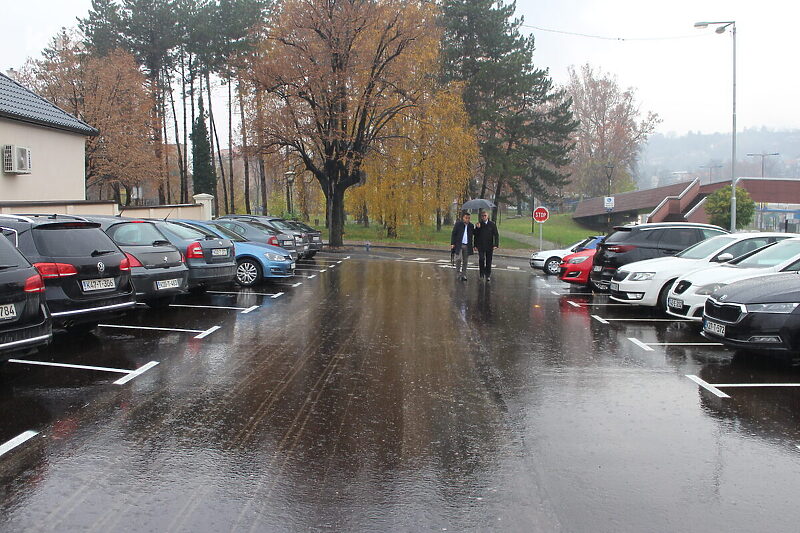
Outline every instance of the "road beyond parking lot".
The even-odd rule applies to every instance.
[[[466,283],[455,280],[446,255],[429,252],[401,255],[385,251],[374,254],[322,254],[298,266],[297,278],[248,290],[226,287],[180,300],[176,306],[158,311],[144,308],[110,321],[87,338],[58,337],[51,347],[3,365],[0,398],[0,505],[2,530],[181,531],[467,531],[797,531],[800,513],[794,497],[800,478],[800,376],[794,371],[730,352],[698,335],[694,326],[614,304],[606,297],[571,291],[555,279],[532,273],[525,260],[497,258],[491,284],[479,283],[475,269]]]

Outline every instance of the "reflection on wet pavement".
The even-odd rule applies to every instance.
[[[177,331],[104,329],[81,340],[66,339],[29,358],[128,369],[156,359],[161,364],[122,387],[109,384],[119,376],[69,369],[6,365],[2,373],[2,441],[29,429],[42,432],[22,448],[1,458],[3,529],[190,531],[402,530],[615,531],[795,530],[799,512],[790,503],[800,470],[798,389],[742,389],[723,402],[685,378],[688,373],[711,383],[800,381],[791,371],[729,355],[718,347],[691,344],[704,341],[690,324],[627,319],[660,316],[601,304],[607,298],[575,293],[528,270],[496,269],[491,284],[455,281],[453,271],[434,263],[356,256],[297,287],[266,285],[262,295],[211,294],[188,297],[183,304],[259,309],[251,313],[209,308],[143,309],[116,321],[121,324],[205,330],[218,324],[221,328],[202,340]],[[649,351],[629,339],[653,345]]]

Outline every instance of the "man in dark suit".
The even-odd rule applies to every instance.
[[[470,214],[467,212],[463,212],[460,220],[456,222],[453,228],[451,236],[451,249],[456,253],[456,271],[457,277],[460,269],[460,280],[467,280],[466,275],[467,271],[468,257],[473,253],[474,245],[474,226],[470,221]]]
[[[490,279],[493,254],[494,249],[499,248],[499,236],[496,224],[489,220],[487,211],[482,211],[480,215],[480,221],[476,224],[474,233],[475,237],[474,244],[478,251],[479,257],[479,265],[480,277],[485,279],[488,283]]]

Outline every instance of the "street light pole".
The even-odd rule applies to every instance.
[[[731,204],[730,231],[735,233],[736,227],[736,174],[735,170],[736,166],[736,28],[735,21],[718,21],[714,22],[695,22],[694,28],[706,28],[711,25],[718,26],[714,31],[719,34],[724,33],[727,28],[731,26],[733,55],[733,68],[732,91],[733,95],[732,102],[732,143],[731,176]]]
[[[287,209],[287,213],[293,213],[292,204],[292,188],[295,176],[295,171],[288,171],[284,173],[286,180],[286,187]]]
[[[745,155],[752,157],[761,157],[761,178],[763,178],[765,174],[765,158],[771,156],[779,156],[781,153],[767,153],[764,152],[760,153],[749,153]]]

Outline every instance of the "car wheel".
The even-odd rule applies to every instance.
[[[544,269],[546,273],[551,275],[555,275],[559,273],[561,260],[556,257],[552,257],[547,260],[544,265]]]
[[[673,285],[676,280],[674,279],[667,282],[662,288],[659,294],[657,305],[660,311],[666,313],[667,309],[667,301],[669,292]]]
[[[238,262],[236,273],[236,280],[239,285],[246,287],[252,286],[258,283],[262,277],[261,267],[257,262],[251,259],[243,259]]]
[[[174,295],[169,297],[155,298],[143,301],[147,306],[154,309],[159,309],[166,308],[175,301]]]

